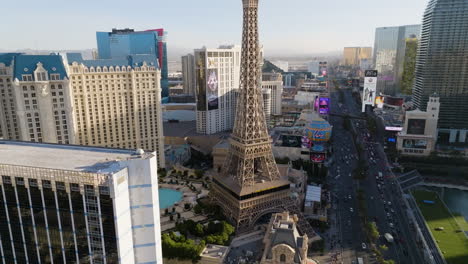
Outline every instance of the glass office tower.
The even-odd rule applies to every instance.
[[[468,42],[467,36],[468,30],[468,0],[431,0],[428,5],[423,18],[422,36],[419,47],[416,68],[416,79],[413,91],[415,105],[421,109],[425,109],[430,95],[437,93],[440,97],[441,109],[440,107],[439,128],[445,129],[450,132],[450,142],[458,140],[465,143],[468,124]]]
[[[113,29],[112,32],[96,32],[99,59],[119,59],[127,57],[129,55],[139,55],[148,54],[155,55],[158,60],[158,64],[161,70],[161,79],[162,97],[167,97],[169,93],[168,80],[168,72],[167,49],[166,36],[167,32],[162,29],[154,29],[143,31],[135,31],[132,29]]]
[[[400,84],[403,73],[403,66],[405,57],[406,45],[406,40],[409,38],[420,38],[421,25],[404,25],[406,26],[376,28],[374,48],[374,65],[379,74],[377,88],[378,92],[390,95],[399,94],[401,91]]]

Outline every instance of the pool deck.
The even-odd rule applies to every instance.
[[[197,194],[184,185],[178,184],[160,183],[159,188],[171,189],[179,191],[183,193],[183,197],[180,201],[176,202],[174,206],[168,207],[170,213],[172,211],[172,207],[176,207],[176,212],[181,214],[181,218],[190,219],[196,222],[202,221],[207,219],[204,215],[195,215],[192,210],[187,211],[183,208],[185,203],[190,203],[194,205],[196,204]],[[165,208],[160,210],[161,231],[163,232],[170,229],[175,228],[176,220],[176,216],[174,217],[174,221],[170,221],[170,216],[165,216]],[[200,196],[206,196],[209,191],[202,187],[202,184],[194,183],[194,187],[198,190],[202,190]],[[169,177],[165,181],[167,182],[173,178]]]

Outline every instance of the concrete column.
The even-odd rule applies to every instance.
[[[63,259],[64,263],[66,263],[65,250],[64,242],[63,238],[63,234],[61,220],[60,211],[58,202],[57,191],[54,183],[53,191],[54,193],[55,203],[57,215],[58,224],[60,232],[60,238],[62,254]]]
[[[40,191],[41,193],[42,207],[44,215],[45,225],[47,233],[47,237],[49,249],[50,259],[51,263],[53,264],[53,257],[51,243],[49,231],[47,213],[45,203],[44,195],[42,185],[42,183],[41,182]]]
[[[5,201],[4,205],[5,209],[5,213],[7,218],[7,223],[10,235],[11,240],[12,254],[13,252],[14,262],[15,264],[17,263],[16,258],[16,250],[14,246],[13,240],[13,236],[11,228],[9,215],[8,208],[6,201],[6,197],[5,193],[4,188],[1,188],[2,191],[3,201]]]
[[[27,263],[29,263],[28,252],[27,246],[26,244],[23,224],[22,219],[20,206],[18,196],[16,185],[16,183],[13,183],[15,194],[16,204],[17,206],[18,216],[21,228],[21,235],[24,247],[25,258]]]
[[[459,142],[464,143],[466,142],[466,135],[468,131],[466,130],[460,130],[459,141]]]
[[[85,198],[86,193],[83,193],[82,198],[83,205],[85,217],[86,230],[87,234],[88,249],[88,253],[90,257],[90,264],[93,264],[94,259],[93,257],[93,253],[91,249],[90,235],[90,231],[88,221],[88,216],[87,218],[88,213],[87,210],[87,206]],[[86,192],[85,190],[84,192]]]
[[[2,242],[1,237],[0,239],[0,252],[1,256],[4,256]],[[1,258],[2,260],[1,264],[2,263],[5,264],[5,258]]]
[[[70,189],[69,184],[66,184],[67,191],[69,203],[70,212],[71,216],[71,220],[72,226],[73,236],[75,248],[76,263],[80,263],[79,261],[78,248],[77,244],[76,231],[74,221],[73,207],[71,199]]]
[[[457,140],[457,134],[458,130],[452,129],[450,131],[450,135],[449,142],[451,143],[455,143]]]
[[[99,215],[98,214],[100,227],[101,234],[103,253],[103,258],[104,264],[107,264],[107,260],[105,244],[103,229],[102,220],[101,208],[99,195],[98,191],[97,191],[100,188],[97,186],[95,186],[96,190],[97,202]]]
[[[30,192],[29,185],[27,180],[25,180],[25,186],[27,187],[29,204],[30,205],[31,217],[33,228],[34,237],[35,241],[37,256],[38,257],[37,261],[39,261],[36,263],[41,263],[40,253],[38,244],[39,246],[37,235],[35,220],[34,213],[32,205],[31,193]]]

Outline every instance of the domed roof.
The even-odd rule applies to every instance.
[[[305,131],[304,129],[305,134],[310,140],[318,142],[325,142],[329,140],[331,136],[332,128],[332,126],[325,120],[319,117],[318,117],[314,119],[313,119],[310,124],[306,126]]]

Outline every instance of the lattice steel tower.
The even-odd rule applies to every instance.
[[[259,218],[265,214],[287,210],[297,214],[299,213],[294,201],[290,198],[290,184],[286,175],[281,175],[275,162],[271,147],[271,140],[266,126],[260,80],[261,76],[260,67],[260,52],[258,34],[258,0],[243,0],[243,31],[241,61],[240,90],[234,127],[230,140],[230,146],[227,158],[222,169],[213,179],[214,183],[210,195],[221,207],[227,218],[231,220],[240,231],[249,229]],[[302,231],[311,235],[313,232],[307,224],[300,226]]]
[[[241,51],[240,94],[238,100],[238,105],[234,127],[230,142],[231,147],[226,164],[227,173],[235,177],[239,185],[244,186],[252,186],[260,178],[267,180],[274,180],[279,178],[279,173],[272,154],[270,138],[268,134],[263,107],[263,103],[260,80],[261,76],[260,69],[260,53],[258,35],[258,25],[257,20],[258,0],[243,0],[244,10],[242,52]]]

